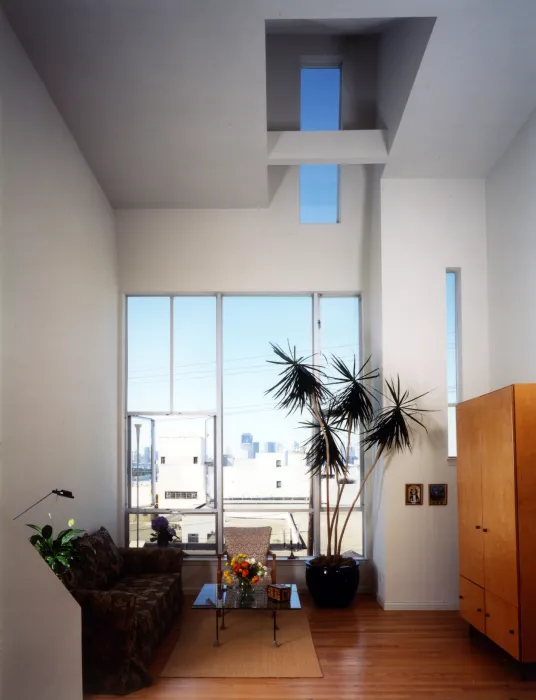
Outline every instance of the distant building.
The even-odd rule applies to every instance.
[[[259,455],[260,450],[260,446],[259,442],[254,442],[253,445],[253,453],[254,459],[258,453]]]
[[[273,453],[277,452],[277,446],[276,442],[266,442],[265,445],[265,452],[269,453]]]
[[[248,459],[253,459],[255,455],[254,456],[253,439],[253,435],[249,433],[244,433],[241,437],[241,447],[242,457]]]

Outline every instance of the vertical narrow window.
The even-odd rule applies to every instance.
[[[301,68],[301,92],[300,129],[304,131],[327,131],[340,129],[340,119],[341,71],[340,67],[323,68]],[[300,223],[337,223],[339,219],[339,166],[335,164],[323,164],[319,165],[300,165]]]
[[[171,411],[170,398],[170,297],[128,297],[127,316],[128,321],[127,336],[127,408],[129,412],[141,411],[146,412]]]
[[[174,366],[174,398],[172,410],[181,412],[215,410],[216,402],[216,296],[183,296],[174,298],[173,306]]]
[[[459,350],[458,321],[459,311],[458,307],[459,291],[459,274],[453,270],[448,270],[446,276],[447,306],[447,385],[448,407],[448,457],[457,457],[456,434],[456,406],[460,398],[459,375]]]

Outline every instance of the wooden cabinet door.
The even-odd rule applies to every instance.
[[[459,586],[460,614],[463,619],[481,632],[485,634],[485,622],[484,611],[485,607],[484,590],[475,584],[460,576]]]
[[[506,602],[495,596],[486,590],[485,595],[485,629],[486,635],[515,658],[520,660],[519,621],[519,613],[518,608]]]
[[[483,427],[482,442],[482,498],[485,589],[510,604],[518,607],[518,572],[517,549],[515,463],[513,399],[513,387],[509,387],[486,395],[479,419]]]
[[[460,575],[482,587],[484,587],[484,558],[483,554],[482,511],[481,452],[482,432],[479,425],[479,408],[484,398],[479,398],[457,405],[457,448],[459,540],[459,557]]]

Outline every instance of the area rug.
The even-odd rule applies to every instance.
[[[282,611],[278,613],[277,620],[279,629],[277,633],[278,647],[273,647],[273,625],[271,613],[263,611],[245,611],[235,610],[225,616],[226,629],[219,632],[220,646],[214,648],[215,630],[215,611],[188,611],[181,623],[181,632],[177,643],[162,673],[162,677],[237,678],[242,677],[265,678],[315,678],[323,676],[314,647],[307,617],[303,611]]]

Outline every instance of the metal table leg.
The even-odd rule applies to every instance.
[[[218,609],[217,607],[215,611],[216,629],[216,639],[214,643],[215,647],[219,646],[219,626],[218,613]]]
[[[276,634],[278,627],[277,628],[276,617],[276,611],[274,608],[273,613],[273,645],[277,647],[277,639]]]
[[[223,605],[221,610],[222,620],[220,629],[222,630],[224,630],[226,629],[225,622],[225,608]]]

